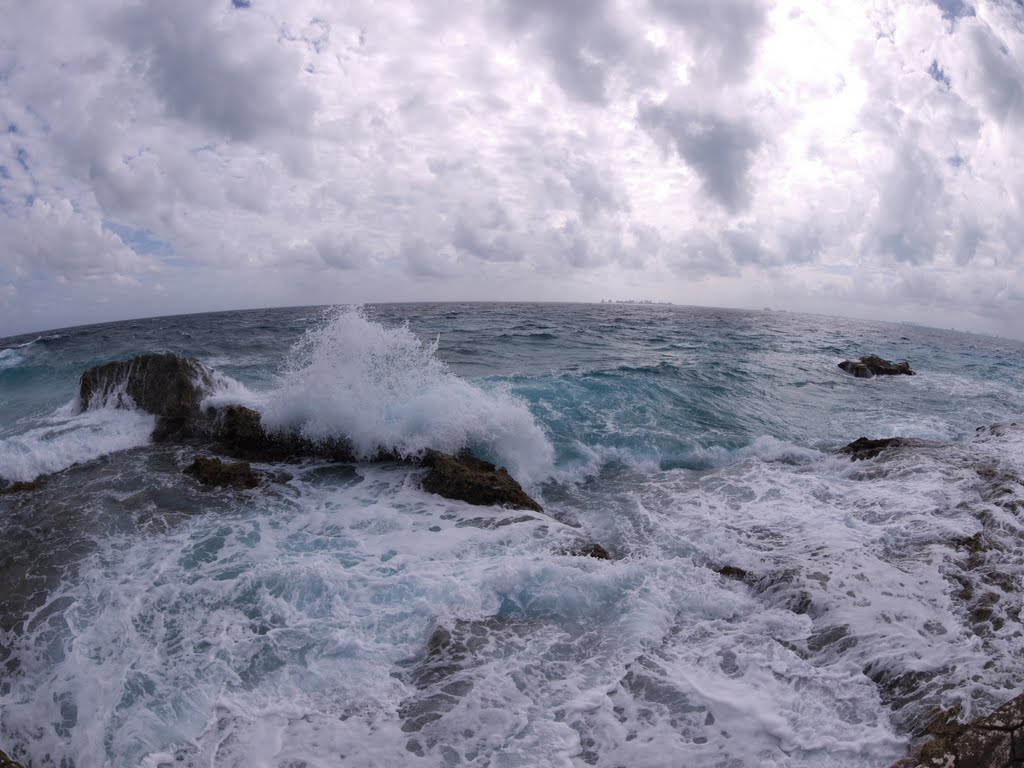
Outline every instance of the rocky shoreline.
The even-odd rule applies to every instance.
[[[195,458],[183,471],[203,486],[244,491],[292,479],[290,474],[253,468],[251,462],[280,464],[312,459],[343,463],[400,462],[426,470],[419,482],[424,491],[471,504],[545,514],[544,510],[507,471],[464,450],[454,455],[431,449],[418,456],[403,456],[383,445],[371,457],[358,457],[344,435],[314,441],[294,432],[267,429],[258,411],[236,404],[203,409],[202,403],[213,391],[216,373],[198,360],[167,354],[151,354],[89,368],[80,378],[79,399],[82,410],[99,407],[137,408],[157,417],[152,437],[155,442],[184,444],[196,450]],[[1024,768],[1024,693],[1020,693],[991,714],[965,723],[958,722],[959,711],[940,711],[922,729],[919,724],[909,754],[890,768]],[[459,674],[477,637],[486,635],[490,625],[485,621],[438,628],[430,638],[423,668],[410,671],[411,679],[424,693],[403,705],[404,732],[418,732],[424,724],[441,716],[443,697],[433,689]],[[935,445],[925,441],[901,437],[871,439],[861,437],[836,451],[854,461],[872,460],[892,452],[920,449]],[[1006,577],[991,567],[984,518],[980,533],[952,544],[968,553],[964,565],[996,580]],[[915,375],[906,362],[895,364],[872,355],[842,362],[839,367],[860,379],[879,375]],[[1004,476],[992,467],[977,467],[979,477],[992,485],[991,502],[1017,515],[1023,509],[1017,493],[1006,494],[1006,484],[1024,486],[1020,478]],[[959,595],[979,625],[1020,618],[1019,612],[1001,619],[985,595],[973,595],[968,584]],[[773,574],[753,574],[729,564],[711,566],[723,577],[745,582],[754,590],[773,590]],[[561,553],[607,560],[612,557],[601,545],[582,539]],[[0,487],[0,494],[28,493],[45,486],[45,478]],[[1014,422],[978,428],[976,439],[982,440],[1020,425]],[[0,750],[0,768],[23,767]],[[498,525],[536,518],[526,516],[499,520]],[[804,613],[809,606],[794,603],[789,609]]]

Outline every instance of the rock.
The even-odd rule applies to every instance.
[[[0,749],[0,768],[22,768],[22,766],[9,757],[9,756]]]
[[[480,459],[465,451],[456,456],[428,449],[420,463],[431,470],[421,482],[422,489],[448,498],[465,501],[471,504],[484,506],[495,505],[543,512],[542,507],[528,495],[505,468],[498,468],[493,464]]]
[[[35,480],[31,481],[18,481],[4,487],[0,488],[0,496],[18,493],[34,491],[40,489],[43,485],[42,480]],[[2,764],[0,764],[0,768],[2,768]]]
[[[596,543],[583,541],[578,545],[565,550],[563,554],[574,556],[590,557],[602,560],[613,560],[611,554],[602,546]]]
[[[910,756],[897,762],[892,768],[906,768],[910,766],[955,766],[959,768],[1014,768],[1024,764],[1024,695],[1020,694],[989,715],[965,724],[956,722],[957,710],[939,712],[926,729],[929,740],[911,750]]]
[[[749,572],[742,568],[730,565],[726,565],[722,566],[712,566],[713,571],[714,570],[720,575],[724,577],[740,581],[746,581],[750,576]]]
[[[248,462],[241,462],[229,463],[217,458],[197,457],[189,467],[184,470],[185,473],[195,477],[202,485],[211,486],[239,488],[256,488],[261,481]]]
[[[871,378],[877,375],[915,375],[906,360],[897,364],[874,355],[846,360],[839,363],[838,367],[858,378]]]
[[[843,454],[849,455],[853,461],[869,459],[875,457],[888,448],[906,445],[910,443],[906,438],[896,437],[892,438],[870,439],[861,437],[838,450]]]
[[[335,438],[315,442],[294,433],[266,430],[257,411],[240,405],[230,405],[218,409],[210,408],[207,412],[207,418],[213,438],[222,450],[234,457],[257,461],[283,461],[306,457],[322,458],[340,462],[355,462],[356,457],[349,441],[344,438]]]
[[[144,354],[126,361],[117,361],[90,368],[80,378],[79,400],[82,408],[87,409],[100,402],[105,404],[112,402],[118,408],[136,407],[159,418],[153,433],[153,439],[159,442],[186,438],[192,434],[200,417],[200,402],[212,391],[212,370],[197,360],[171,354]]]

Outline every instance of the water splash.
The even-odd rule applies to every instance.
[[[293,349],[277,387],[263,406],[264,421],[272,427],[295,429],[314,440],[347,435],[359,455],[369,457],[382,447],[412,457],[430,448],[453,452],[465,447],[478,448],[504,465],[523,482],[538,482],[550,475],[554,459],[553,447],[524,402],[501,388],[484,388],[457,376],[436,356],[437,342],[424,343],[405,326],[389,328],[367,319],[362,309],[349,307],[329,313],[321,326],[307,332]]]

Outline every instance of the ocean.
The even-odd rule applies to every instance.
[[[1024,343],[929,328],[771,311],[746,311],[649,304],[548,304],[448,303],[258,310],[157,318],[75,328],[0,340],[0,486],[43,478],[41,488],[0,496],[0,746],[28,768],[435,766],[658,768],[776,766],[884,768],[900,757],[936,710],[958,707],[963,719],[987,713],[1023,689]],[[242,403],[260,411],[266,423],[318,438],[345,435],[364,456],[382,445],[407,456],[466,448],[508,469],[546,511],[528,514],[444,499],[418,487],[424,470],[409,462],[258,465],[278,479],[254,490],[207,489],[182,472],[203,447],[150,441],[155,417],[132,409],[78,407],[78,378],[88,367],[148,351],[196,357],[218,373],[210,404]],[[857,379],[836,367],[841,360],[868,354],[909,361],[917,375]],[[837,450],[858,437],[911,437],[911,441],[857,462]],[[613,560],[571,555],[566,544],[582,536],[607,548]]]

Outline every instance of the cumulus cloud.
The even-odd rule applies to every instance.
[[[0,31],[0,335],[47,324],[88,286],[77,321],[127,314],[318,301],[532,297],[589,300],[641,296],[682,302],[784,306],[890,316],[894,305],[923,323],[954,316],[971,329],[1020,334],[1012,318],[1023,316],[1024,201],[1024,141],[1024,7],[1007,0],[890,0],[860,4],[787,0],[599,0],[426,3],[354,1],[337,7],[314,0],[162,3],[42,0],[9,8]]]

